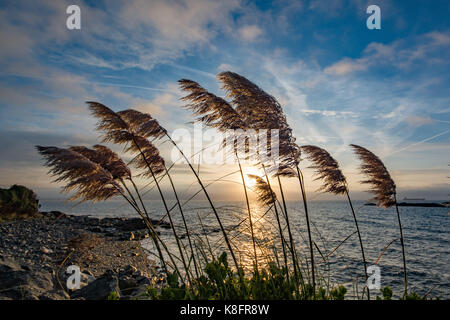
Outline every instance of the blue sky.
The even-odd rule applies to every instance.
[[[32,147],[36,144],[49,145],[94,144],[97,137],[93,130],[94,124],[84,103],[87,99],[101,101],[116,110],[132,107],[153,114],[171,131],[181,127],[190,128],[191,115],[181,108],[177,79],[186,78],[193,79],[220,96],[224,94],[214,77],[218,72],[229,70],[242,74],[276,97],[282,105],[300,144],[314,144],[327,148],[339,160],[356,193],[365,189],[356,182],[363,178],[357,174],[357,162],[347,146],[350,142],[363,145],[380,155],[396,180],[400,195],[445,199],[449,193],[450,135],[450,21],[450,3],[446,1],[250,1],[208,1],[204,0],[178,1],[71,1],[1,1],[0,8],[0,165],[1,186],[19,183],[35,188],[42,196],[54,196],[57,191],[42,167],[42,162]],[[75,3],[81,7],[81,30],[67,30],[66,25],[66,7]],[[366,26],[366,7],[376,3],[381,9],[381,30],[369,30]],[[205,179],[213,177],[215,170],[205,167]],[[214,188],[217,194],[224,196],[224,185]],[[187,189],[189,185],[187,174],[180,173]],[[224,198],[232,198],[238,195],[230,191]],[[316,183],[310,183],[310,191],[314,190]]]

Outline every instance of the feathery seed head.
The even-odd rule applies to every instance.
[[[250,178],[255,180],[255,191],[258,197],[258,200],[266,205],[270,205],[274,204],[276,200],[276,196],[264,179],[256,175],[250,174],[246,175]]]
[[[179,83],[182,90],[189,92],[189,94],[181,99],[190,102],[184,107],[190,110],[199,117],[196,119],[206,124],[207,126],[215,128],[222,132],[226,130],[235,129],[246,129],[246,124],[242,121],[241,117],[227,101],[209,92],[194,81],[185,79],[180,79]]]
[[[373,200],[377,201],[377,205],[386,208],[393,206],[395,203],[396,186],[388,171],[381,160],[374,154],[370,151],[358,145],[350,144],[354,151],[361,161],[362,163],[360,167],[361,172],[369,178],[361,183],[370,184],[372,187],[370,192],[376,195]]]
[[[301,147],[303,151],[307,154],[307,158],[315,164],[309,167],[315,169],[316,175],[316,180],[323,180],[323,186],[316,191],[321,191],[336,194],[344,194],[347,190],[346,180],[341,170],[337,161],[325,150],[316,146],[307,145]]]

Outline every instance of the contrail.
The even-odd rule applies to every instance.
[[[450,121],[446,121],[442,120],[432,119],[433,121],[445,123],[450,123]]]
[[[215,79],[216,77],[216,75],[212,73],[189,67],[183,66],[178,64],[172,63],[173,64],[168,64],[168,65],[179,69],[188,71],[192,72],[205,76]]]
[[[111,83],[104,82],[88,81],[79,81],[79,83],[91,84],[95,84],[103,86],[123,87],[128,88],[133,88],[145,90],[155,91],[172,92],[173,94],[173,91],[171,90],[159,88],[147,87],[132,85],[123,84]]]
[[[450,132],[450,129],[438,134],[420,141],[409,145],[395,151],[382,157],[383,159],[388,157],[396,153],[403,151],[412,147],[420,144],[434,139],[438,137],[446,134]]]

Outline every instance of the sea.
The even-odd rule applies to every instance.
[[[422,296],[450,299],[450,208],[432,207],[399,207],[403,230],[407,264],[408,289]],[[348,291],[347,297],[360,298],[365,281],[360,247],[354,221],[348,202],[342,201],[309,201],[308,208],[314,244],[315,260],[319,282],[325,287],[345,286]],[[404,282],[402,257],[397,216],[394,208],[385,209],[367,205],[361,201],[353,201],[360,229],[368,266],[373,266],[374,274],[379,271],[379,277],[371,279],[374,286],[377,279],[381,288],[388,286],[393,289],[395,298],[402,295]],[[242,264],[250,271],[254,258],[248,211],[245,202],[218,201],[213,203],[228,233],[234,249]],[[183,204],[183,210],[193,241],[218,254],[226,249],[219,226],[208,202],[195,200]],[[273,260],[276,254],[281,257],[282,250],[275,212],[257,203],[251,203],[251,210],[253,230],[257,244],[256,255],[260,264]],[[61,211],[69,214],[102,217],[139,217],[125,201],[111,200],[105,202],[76,204],[62,200],[42,199],[41,204],[41,211]],[[304,270],[310,268],[309,249],[304,207],[302,202],[287,202],[287,210],[296,249]],[[151,217],[168,221],[164,208],[159,200],[144,201]],[[176,230],[186,246],[185,230],[178,209],[172,200],[169,205]],[[170,250],[177,251],[172,230],[161,229],[161,238],[167,243]],[[141,244],[150,251],[150,257],[155,253],[150,239],[145,239]],[[288,239],[287,229],[281,216],[281,222],[284,228],[284,236]],[[370,291],[373,296],[379,295],[380,291],[375,288]]]

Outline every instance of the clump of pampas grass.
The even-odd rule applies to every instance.
[[[368,276],[367,271],[367,264],[362,240],[357,219],[350,196],[346,179],[340,168],[338,163],[325,149],[311,145],[307,145],[301,147],[306,156],[313,164],[310,168],[314,169],[316,177],[315,180],[322,180],[322,186],[316,191],[330,193],[338,195],[346,194],[352,213],[357,231],[361,250],[364,267],[364,273],[367,281]],[[370,292],[367,290],[368,299],[370,300]]]
[[[362,181],[362,183],[371,185],[370,192],[375,195],[374,200],[377,201],[377,205],[384,208],[395,206],[399,225],[400,239],[402,250],[404,281],[404,297],[407,297],[407,288],[408,284],[407,275],[405,251],[401,220],[396,198],[396,186],[383,162],[374,154],[365,148],[351,143],[351,146],[361,162],[360,170],[367,178],[367,180]]]

